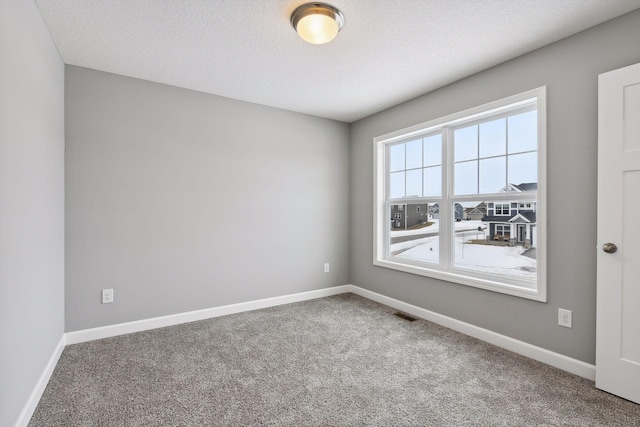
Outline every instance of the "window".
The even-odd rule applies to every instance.
[[[546,162],[546,88],[543,87],[383,136],[374,139],[376,160],[375,181],[374,265],[542,301],[546,301],[546,223],[545,218]],[[394,216],[393,210],[400,205],[416,205],[416,213],[422,205],[429,214],[412,218],[401,228],[388,223]],[[465,209],[482,212],[473,218],[464,216]]]
[[[506,236],[508,239],[509,235],[508,232],[509,228],[503,225],[496,225],[495,234],[498,238],[498,240],[500,239],[504,239]]]
[[[510,205],[508,204],[496,204],[495,207],[495,215],[509,215],[510,211]]]

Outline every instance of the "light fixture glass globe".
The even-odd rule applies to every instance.
[[[322,44],[327,43],[333,40],[344,25],[344,16],[337,8],[325,3],[308,3],[300,6],[294,10],[291,16],[291,24],[302,39],[311,44]]]
[[[336,36],[339,30],[338,25],[334,19],[325,15],[316,14],[304,17],[299,21],[296,30],[301,38],[311,44],[323,44],[332,41]]]

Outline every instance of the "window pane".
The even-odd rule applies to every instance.
[[[391,205],[390,210],[391,225],[390,230],[389,253],[393,258],[431,263],[439,263],[439,211],[437,203],[421,204]]]
[[[441,165],[442,157],[442,139],[441,134],[436,134],[438,135],[431,136],[424,139],[423,149],[424,157],[423,162],[424,166],[434,166]]]
[[[479,177],[480,175],[479,190],[480,193],[495,193],[502,189],[506,186],[506,157],[501,157],[479,160]]]
[[[415,170],[411,170],[406,172],[406,197],[422,197],[422,169],[417,169]]]
[[[537,274],[536,247],[537,241],[536,232],[535,215],[529,215],[530,223],[507,223],[510,216],[506,216],[497,223],[494,217],[486,218],[486,204],[479,200],[472,202],[465,202],[463,220],[455,221],[454,248],[455,257],[454,264],[456,268],[474,271],[485,274],[498,275],[531,281],[531,287],[535,288]],[[505,207],[510,205],[506,202]]]
[[[405,169],[405,144],[399,144],[390,147],[389,152],[390,150],[390,172],[396,171],[403,170]]]
[[[442,181],[441,182],[442,175],[442,171],[440,165],[435,167],[427,168],[424,169],[423,179],[424,177],[423,185],[424,197],[437,197],[441,195]]]
[[[390,174],[390,191],[389,198],[400,198],[405,196],[405,172],[396,172]]]
[[[456,130],[454,134],[455,160],[456,162],[473,159],[477,158],[478,154],[477,134],[478,126],[472,126]]]
[[[506,154],[506,121],[505,117],[500,119],[480,124],[479,131],[480,145],[479,143],[480,157],[486,157],[504,155]]]
[[[513,155],[508,156],[508,182],[512,184],[533,183],[537,182],[537,152],[530,153]]]
[[[510,203],[495,203],[495,216],[499,216],[510,215],[511,211],[510,207]]]
[[[454,179],[455,183],[454,190],[456,195],[477,194],[478,188],[478,172],[477,161],[470,161],[472,162],[455,163],[455,177]]]
[[[406,143],[406,169],[413,169],[422,167],[422,156],[423,158],[422,149],[422,140],[417,140]]]
[[[508,150],[509,154],[519,152],[537,150],[537,111],[532,111],[512,116],[508,118]]]

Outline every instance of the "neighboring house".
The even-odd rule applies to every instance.
[[[391,205],[391,210],[390,214],[391,218],[391,230],[400,229],[409,229],[414,226],[428,221],[429,216],[428,213],[428,204],[401,204],[397,205]]]
[[[464,217],[464,209],[462,205],[458,203],[456,203],[454,207],[455,213],[454,211],[454,216],[456,221],[461,221]],[[437,203],[432,205],[431,206],[430,208],[431,218],[435,219],[439,219],[439,206]]]
[[[487,212],[487,208],[486,203],[483,202],[474,207],[469,207],[465,209],[464,208],[463,217],[464,220],[481,220],[485,216]]]
[[[506,241],[512,246],[520,243],[526,247],[535,247],[537,242],[536,233],[536,202],[535,196],[530,200],[520,200],[516,202],[511,201],[497,202],[486,202],[486,214],[481,220],[487,224],[489,236],[486,238],[490,241]],[[524,183],[519,185],[509,184],[502,192],[518,192],[533,191],[537,190],[537,183]]]

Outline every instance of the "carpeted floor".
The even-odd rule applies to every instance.
[[[363,426],[640,426],[640,406],[595,389],[592,382],[422,320],[411,322],[394,316],[395,310],[352,294],[330,297],[85,343],[67,346],[29,425],[38,426]]]

